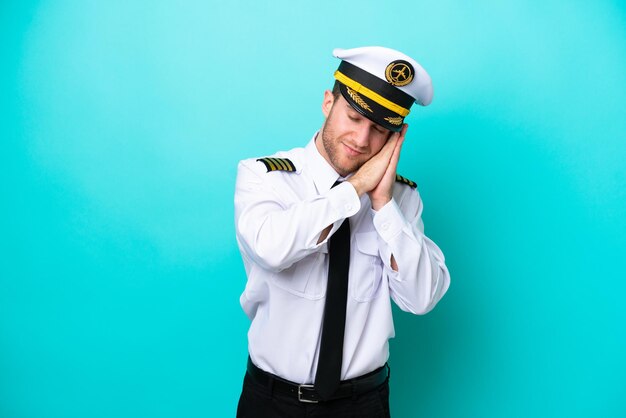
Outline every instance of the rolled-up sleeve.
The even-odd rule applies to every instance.
[[[435,243],[424,235],[424,229],[421,217],[422,209],[422,201],[417,191],[403,187],[402,193],[397,194],[390,202],[374,214],[374,226],[378,233],[380,253],[388,279],[391,297],[402,310],[416,314],[424,314],[432,310],[448,289],[450,282],[450,278],[443,253]],[[394,271],[391,265],[392,255],[396,263],[399,271]]]
[[[319,195],[302,200],[286,198],[273,184],[271,176],[280,176],[299,175],[295,173],[259,173],[247,160],[239,163],[235,197],[235,222],[237,239],[245,256],[269,271],[280,271],[289,267],[306,256],[318,250],[338,228],[342,220],[355,214],[360,210],[361,202],[354,188],[346,182]],[[326,239],[318,243],[321,232],[330,225],[334,225]],[[274,181],[277,185],[282,183]]]

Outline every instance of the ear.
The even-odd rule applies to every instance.
[[[331,91],[329,90],[325,90],[322,105],[322,111],[323,113],[326,118],[330,115],[330,111],[334,102],[334,97]]]

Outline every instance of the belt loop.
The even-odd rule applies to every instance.
[[[385,365],[387,369],[387,379],[385,380],[389,381],[390,379],[390,367],[388,363],[385,363]]]
[[[358,399],[357,388],[357,383],[353,380],[351,380],[352,398],[353,401],[355,401]]]

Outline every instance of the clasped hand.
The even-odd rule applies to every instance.
[[[408,125],[404,124],[400,132],[396,132],[392,134],[380,151],[358,169],[354,175],[348,180],[353,186],[360,197],[366,192],[369,196],[374,210],[379,210],[391,200],[396,176],[396,171],[402,145],[404,140]]]

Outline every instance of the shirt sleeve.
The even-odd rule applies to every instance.
[[[379,249],[388,279],[391,297],[402,310],[417,314],[424,314],[432,310],[448,289],[450,278],[443,253],[436,244],[424,235],[424,228],[421,216],[423,207],[418,191],[402,185],[402,193],[395,194],[393,199],[386,205],[374,214],[374,225],[379,237]],[[397,273],[391,267],[391,260],[392,254],[398,267]]]
[[[237,239],[245,256],[265,269],[277,272],[289,267],[306,256],[320,249],[340,226],[340,221],[357,213],[361,204],[355,189],[346,182],[337,186],[322,194],[307,199],[299,200],[293,196],[298,195],[294,189],[285,194],[285,188],[294,187],[283,180],[283,176],[296,176],[300,174],[278,172],[266,173],[260,172],[246,160],[239,163],[235,194],[235,219]],[[317,243],[321,232],[330,225],[334,226],[324,241]]]

